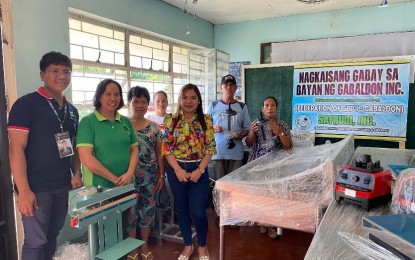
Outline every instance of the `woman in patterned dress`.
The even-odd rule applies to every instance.
[[[155,214],[156,210],[155,193],[163,188],[166,176],[165,171],[164,161],[161,155],[161,133],[159,125],[145,118],[144,115],[146,114],[150,99],[149,91],[143,87],[136,86],[131,88],[128,94],[128,104],[130,112],[130,119],[137,137],[139,152],[139,163],[136,165],[134,183],[139,196],[138,202],[131,209],[128,224],[128,232],[130,237],[136,238],[136,229],[139,228],[141,240],[145,242],[140,248],[141,259],[145,260],[149,259],[153,259],[153,254],[149,251],[148,244],[148,240],[151,230],[155,223]],[[128,255],[127,259],[138,259],[138,251],[136,250]]]
[[[276,118],[276,114],[278,110],[278,103],[276,98],[270,96],[265,98],[263,102],[262,112],[267,120],[270,120],[273,140],[272,146],[262,146],[259,138],[257,134],[258,128],[257,123],[257,119],[252,122],[250,131],[245,141],[247,146],[252,148],[251,152],[248,159],[248,162],[252,161],[260,157],[269,153],[283,149],[290,149],[292,146],[292,144],[289,127],[287,123],[281,120]],[[260,233],[268,233],[269,238],[276,240],[282,232],[281,228],[274,227],[270,227],[260,226]]]

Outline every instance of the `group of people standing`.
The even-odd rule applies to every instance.
[[[136,237],[138,229],[141,239],[147,242],[155,220],[155,193],[163,188],[167,177],[174,197],[179,225],[185,246],[178,259],[187,260],[193,254],[192,229],[194,224],[198,239],[199,260],[209,260],[209,255],[206,243],[208,224],[206,211],[209,194],[209,181],[208,164],[213,159],[216,178],[220,178],[242,166],[244,154],[242,139],[246,137],[246,145],[254,147],[250,160],[275,150],[292,147],[288,125],[275,117],[278,108],[276,99],[270,96],[264,100],[263,111],[267,119],[271,121],[274,146],[265,151],[257,145],[256,124],[250,121],[247,106],[233,97],[237,88],[235,77],[231,75],[223,76],[221,84],[223,98],[210,104],[208,115],[203,112],[201,93],[196,85],[188,84],[181,88],[175,113],[167,114],[168,96],[164,91],[155,92],[153,99],[156,113],[147,114],[151,96],[146,88],[137,86],[131,88],[127,95],[128,116],[123,116],[117,111],[124,106],[121,86],[116,80],[106,79],[98,84],[93,100],[94,111],[79,120],[77,109],[68,102],[64,94],[70,83],[73,64],[68,57],[58,52],[51,52],[44,55],[40,62],[40,77],[45,84],[36,91],[17,99],[10,112],[8,125],[10,165],[16,186],[18,208],[22,215],[25,237],[21,259],[39,260],[52,259],[56,249],[56,239],[64,223],[67,212],[69,190],[87,185],[100,186],[104,188],[134,184],[139,195],[137,203],[128,211],[127,232],[130,237]],[[227,146],[228,141],[219,122],[222,112],[230,107],[237,112],[238,134],[234,136],[235,148]],[[146,242],[141,247],[129,253],[127,259],[154,259]],[[66,145],[62,146],[63,139]]]

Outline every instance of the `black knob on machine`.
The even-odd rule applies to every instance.
[[[363,183],[367,185],[368,184],[370,183],[370,178],[366,177],[363,179]]]
[[[357,182],[360,180],[360,177],[356,175],[352,177],[353,182],[354,181]]]

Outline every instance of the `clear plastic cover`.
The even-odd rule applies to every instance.
[[[407,213],[405,214],[415,213],[415,169],[414,168],[408,169],[402,171],[396,181],[395,187],[393,191],[392,201],[391,204],[391,208],[392,212],[396,214],[401,213]]]
[[[291,130],[290,131],[291,137],[293,144],[294,147],[305,147],[314,146],[315,144],[315,133],[316,132],[312,131]]]
[[[55,260],[71,260],[75,259],[80,260],[88,260],[89,258],[88,244],[87,243],[79,244],[77,243],[73,244],[69,244],[68,242],[60,246],[57,251],[54,257],[52,258]]]
[[[374,244],[369,238],[369,233],[367,229],[362,227],[362,217],[391,214],[390,205],[385,205],[376,207],[368,211],[357,206],[343,202],[339,204],[333,200],[330,204],[315,234],[305,257],[305,259],[312,260],[353,259],[399,259],[390,252],[385,249]],[[352,157],[353,160],[364,154],[370,154],[373,161],[380,160],[380,166],[386,168],[388,164],[405,165],[410,165],[415,150],[410,150],[383,148],[358,147]],[[394,246],[398,248],[404,248],[408,245],[394,239]],[[395,193],[396,188],[391,190]]]
[[[357,206],[343,202],[339,204],[333,200],[326,211],[317,231],[314,236],[306,255],[304,259],[311,260],[354,259],[386,259],[384,258],[372,258],[362,257],[368,254],[368,250],[361,250],[364,246],[362,243],[358,251],[356,247],[352,247],[353,243],[351,240],[359,236],[368,239],[368,234],[362,227],[362,217],[370,215],[383,215],[388,213],[389,209],[387,206],[374,208],[369,212]],[[348,234],[346,238],[345,234]]]
[[[290,150],[273,152],[247,164],[222,178],[217,180],[213,193],[216,210],[220,216],[220,225],[243,224],[258,223],[314,233],[322,215],[322,212],[333,198],[333,186],[335,175],[342,166],[348,163],[354,151],[354,140],[352,135],[336,143],[309,147],[295,146],[297,140],[293,139],[294,147]]]
[[[339,232],[339,237],[343,242],[357,253],[360,257],[353,259],[357,259],[382,260],[397,260],[401,259],[389,251],[370,240],[366,238],[356,235],[349,233]],[[348,259],[352,259],[349,254]]]

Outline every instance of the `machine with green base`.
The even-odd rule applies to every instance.
[[[128,209],[137,202],[137,195],[133,184],[130,185],[108,189],[103,189],[99,187],[90,186],[84,187],[70,191],[69,198],[69,214],[71,217],[71,226],[78,228],[88,228],[89,259],[112,259],[110,260],[119,259],[145,242],[134,238],[123,239],[122,220],[122,212]]]

